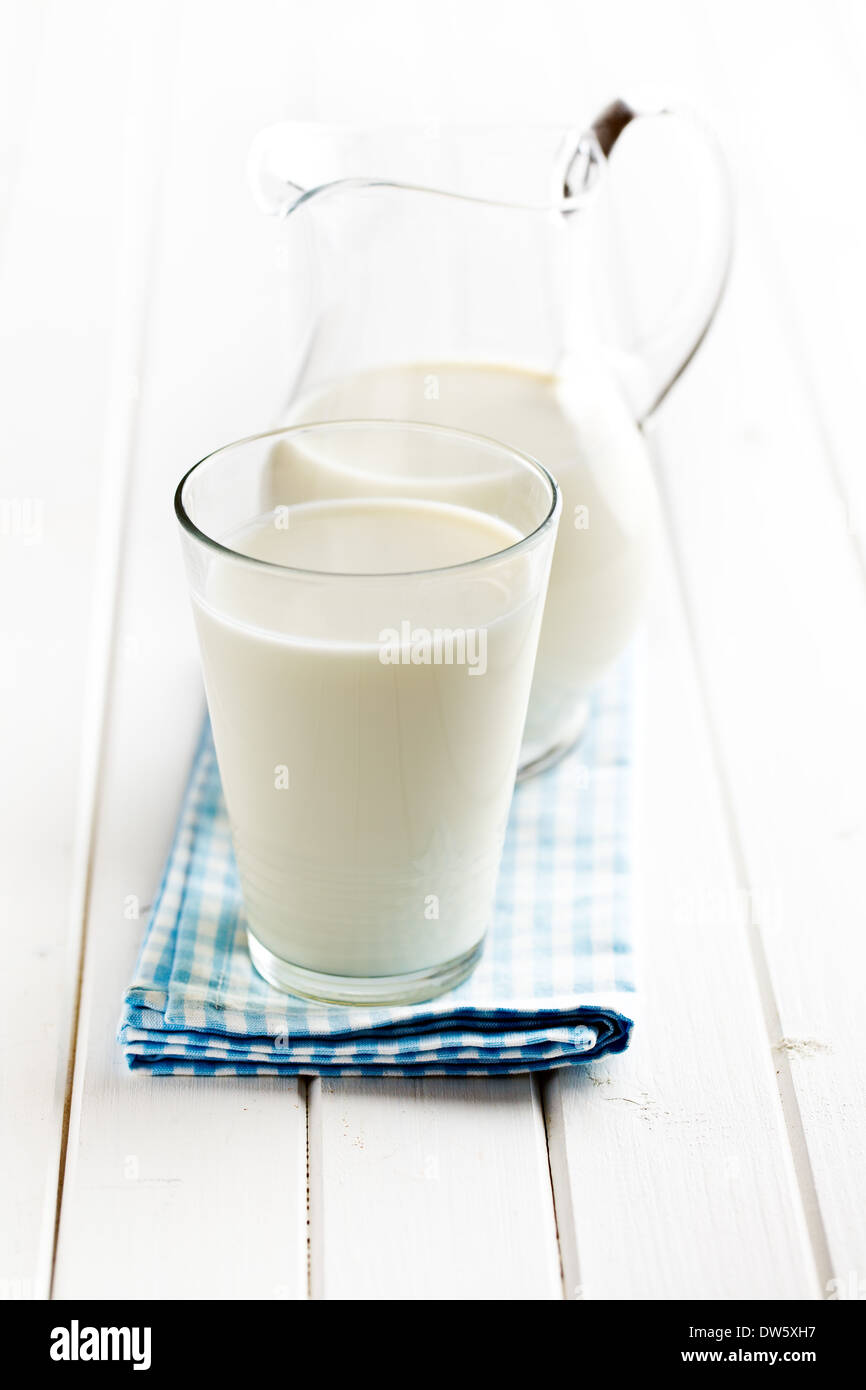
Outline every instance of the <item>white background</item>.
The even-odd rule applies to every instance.
[[[6,0],[0,11],[0,450],[2,454],[0,818],[4,947],[0,1279],[7,1295],[148,1297],[786,1298],[866,1295],[866,1064],[862,1045],[866,820],[866,488],[863,465],[863,84],[866,77],[866,6],[858,0],[634,3],[276,3]],[[647,766],[641,806],[646,935],[645,1020],[628,1055],[540,1080],[218,1081],[130,1077],[113,1038],[142,923],[123,916],[130,894],[149,905],[165,858],[201,712],[200,686],[170,502],[174,483],[192,459],[271,420],[284,388],[286,327],[274,278],[275,228],[252,207],[243,168],[250,137],[277,118],[583,121],[615,95],[690,101],[718,127],[739,191],[738,257],[728,300],[700,358],[664,409],[653,438],[666,522],[666,557],[648,623]],[[41,540],[15,527],[13,502],[41,507]]]

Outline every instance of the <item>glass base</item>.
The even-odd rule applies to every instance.
[[[373,977],[341,976],[317,972],[283,960],[261,944],[248,929],[247,933],[249,950],[254,967],[267,982],[281,991],[317,1002],[351,1005],[373,1005],[406,1004],[429,1000],[456,987],[471,974],[482,954],[484,937],[468,952],[441,965],[401,975]]]
[[[583,701],[575,710],[572,718],[567,725],[558,730],[555,742],[547,745],[538,740],[534,741],[525,739],[521,748],[520,759],[516,780],[520,782],[548,769],[573,750],[583,736],[589,716],[589,701]]]

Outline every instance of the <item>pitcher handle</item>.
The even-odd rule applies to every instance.
[[[619,99],[604,109],[579,143],[566,175],[564,192],[567,200],[592,176],[592,164],[597,160],[607,161],[624,130],[635,121],[672,120],[685,124],[702,139],[704,157],[709,166],[717,207],[703,251],[705,266],[699,282],[679,310],[672,312],[664,325],[643,344],[641,356],[648,365],[650,378],[643,393],[645,400],[633,403],[639,424],[648,422],[686,369],[702,343],[716,315],[726,287],[732,259],[734,207],[733,193],[727,164],[717,137],[693,111],[674,107],[638,112]]]

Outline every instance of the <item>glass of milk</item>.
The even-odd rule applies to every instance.
[[[241,883],[251,956],[259,974],[281,990],[325,1001],[366,1004],[408,1002],[432,997],[463,981],[479,958],[490,915],[528,700],[560,509],[559,489],[546,469],[527,455],[488,439],[431,424],[368,420],[303,424],[231,444],[197,463],[180,482],[175,499],[203,666],[208,704]],[[311,497],[306,481],[312,460],[330,476],[329,492]]]

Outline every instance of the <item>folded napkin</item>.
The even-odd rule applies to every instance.
[[[209,725],[202,733],[175,838],[132,982],[125,996],[119,1036],[130,1066],[161,1074],[478,1075],[548,1069],[620,1051],[628,1045],[634,994],[632,833],[632,676],[626,661],[596,694],[588,729],[578,749],[557,766],[517,787],[510,817],[493,922],[480,963],[468,980],[441,998],[413,1005],[351,1008],[305,1002],[275,990],[254,972],[247,949],[239,887]]]

